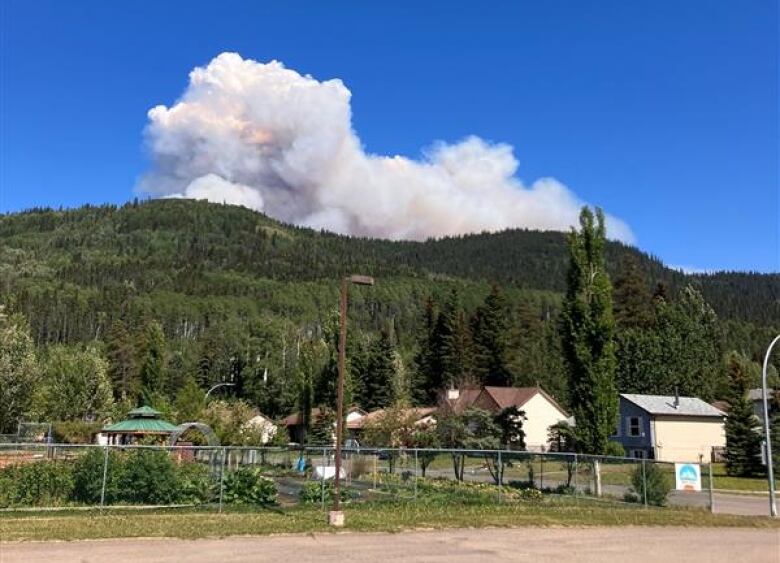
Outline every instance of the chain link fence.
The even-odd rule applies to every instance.
[[[334,448],[330,446],[287,448],[187,446],[117,446],[20,443],[0,445],[0,509],[7,511],[94,507],[196,507],[221,511],[232,505],[317,505],[326,509],[332,501],[335,472]],[[712,481],[708,477],[708,465],[702,465],[702,490],[697,492],[675,491],[675,464],[630,458],[501,450],[479,450],[346,448],[342,449],[341,494],[343,502],[383,501],[424,501],[450,492],[505,502],[517,499],[566,498],[578,501],[628,503],[643,506],[681,505],[706,509],[712,507]]]

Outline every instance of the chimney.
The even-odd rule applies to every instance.
[[[679,406],[680,400],[679,395],[679,391],[678,386],[675,386],[675,392],[674,407],[676,410]]]

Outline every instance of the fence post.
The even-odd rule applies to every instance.
[[[575,498],[577,497],[578,493],[578,457],[576,451],[574,454],[574,494]]]
[[[714,514],[714,494],[713,490],[714,490],[713,478],[712,465],[711,461],[708,465],[709,483],[709,496],[710,512]]]
[[[102,481],[101,491],[100,506],[102,511],[105,504],[105,495],[106,489],[107,475],[109,456],[109,446],[107,443],[104,449],[104,459]]]
[[[540,456],[540,490],[544,489],[544,457],[543,452]]]
[[[602,494],[601,471],[601,465],[599,459],[593,459],[592,463],[594,471],[594,480],[595,496],[600,498]]]
[[[498,476],[498,503],[500,504],[502,500],[502,484],[503,480],[502,467],[502,458],[501,449],[498,452],[498,457],[497,468],[496,468]]]
[[[648,506],[647,493],[647,487],[646,472],[645,463],[646,463],[644,458],[642,458],[641,461],[642,472],[643,492],[643,503],[645,508],[649,507]]]
[[[417,500],[417,492],[418,482],[417,484],[418,476],[418,450],[419,449],[415,448],[414,453],[414,459],[415,463],[414,470],[414,499]]]
[[[223,447],[222,450],[221,462],[220,477],[220,483],[219,506],[219,512],[221,513],[223,509],[223,500],[224,482],[224,478],[226,455],[226,448]]]
[[[327,447],[323,447],[323,457],[322,461],[323,465],[322,467],[321,484],[321,507],[324,511],[325,505],[325,471],[326,463],[329,468],[329,459],[327,455]]]

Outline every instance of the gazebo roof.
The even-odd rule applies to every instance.
[[[162,413],[148,406],[145,405],[129,411],[128,416],[130,418],[160,418]]]
[[[103,432],[109,433],[164,434],[169,434],[176,430],[176,426],[160,418],[161,413],[150,407],[143,406],[132,410],[128,414],[128,419],[103,427]]]

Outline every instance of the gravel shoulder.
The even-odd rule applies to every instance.
[[[219,561],[225,563],[284,560],[338,562],[353,561],[458,562],[487,560],[491,561],[622,562],[667,560],[694,562],[779,562],[780,558],[780,529],[746,529],[623,527],[619,528],[525,528],[503,529],[458,529],[438,531],[417,531],[392,534],[363,533],[317,534],[193,540],[158,539],[103,540],[97,541],[0,543],[0,563],[94,562],[102,561],[171,563],[185,560],[191,563]]]

